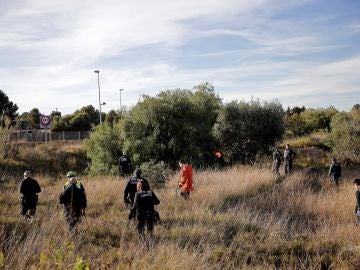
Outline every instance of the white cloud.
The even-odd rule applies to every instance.
[[[184,22],[191,19],[207,16],[213,20],[226,14],[230,15],[239,12],[246,13],[258,7],[265,0],[249,1],[242,1],[238,4],[236,0],[216,1],[164,1],[160,0],[146,1],[117,1],[113,0],[104,2],[94,1],[29,1],[27,5],[15,9],[4,15],[0,21],[1,32],[2,40],[1,46],[14,46],[20,49],[32,50],[41,57],[50,58],[52,62],[56,61],[61,62],[65,60],[86,65],[105,55],[113,55],[135,46],[163,43],[173,45],[181,43],[188,30]],[[51,58],[47,54],[52,54]]]
[[[68,0],[58,1],[36,0],[22,1],[17,0],[0,2],[0,54],[17,60],[0,65],[0,86],[19,107],[22,112],[38,106],[46,114],[57,108],[61,111],[69,113],[84,105],[97,103],[97,87],[94,69],[100,69],[102,99],[107,102],[105,110],[118,108],[118,88],[124,88],[124,104],[129,105],[137,102],[139,94],[154,94],[163,89],[188,88],[204,81],[211,81],[225,100],[255,96],[271,99],[277,97],[285,100],[295,95],[303,97],[315,93],[337,93],[340,89],[350,92],[356,90],[359,84],[355,70],[359,70],[359,56],[345,60],[331,61],[327,59],[315,60],[299,59],[303,55],[321,53],[342,48],[344,44],[331,44],[324,42],[322,34],[312,29],[313,20],[274,19],[273,15],[280,10],[310,2],[258,0],[188,0],[184,1],[146,0],[128,0],[84,1]],[[181,52],[182,46],[191,43],[192,39],[225,36],[242,38],[252,46],[236,49],[220,49],[215,51],[194,53],[194,62],[217,58],[232,57],[230,61],[216,67],[190,68],[177,62],[184,54],[191,57],[187,52]],[[121,55],[127,55],[129,50],[143,47],[154,53],[154,60],[142,59],[133,55],[134,59],[114,67],[107,64],[104,60],[115,56],[115,62],[121,61]],[[155,49],[161,48],[166,57],[156,58]],[[325,16],[312,19],[326,21]],[[359,29],[355,23],[350,29]],[[285,57],[280,62],[275,57]],[[131,66],[133,62],[139,63],[135,67]]]

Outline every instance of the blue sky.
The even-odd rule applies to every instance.
[[[171,0],[106,0],[102,1],[84,0],[18,0],[6,1],[0,0],[0,87],[19,107],[19,112],[28,111],[36,106],[45,115],[58,108],[64,115],[89,104],[98,107],[97,75],[92,71],[100,69],[101,99],[108,104],[102,107],[103,111],[119,108],[120,98],[119,89],[123,87],[122,104],[128,106],[135,105],[141,95],[156,95],[159,91],[167,89],[190,89],[203,82],[211,82],[224,102],[239,99],[249,100],[253,97],[262,100],[278,99],[284,106],[328,107],[332,105],[342,110],[348,110],[356,103],[360,103],[360,1],[356,0],[192,0],[175,1]]]

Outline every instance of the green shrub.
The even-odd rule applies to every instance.
[[[145,96],[142,102],[140,102],[130,111],[129,116],[124,119],[124,130],[123,134],[124,138],[125,148],[132,158],[135,163],[139,164],[153,160],[156,162],[164,161],[173,168],[177,166],[177,161],[180,159],[190,160],[191,156],[196,165],[201,165],[210,161],[213,155],[216,143],[216,141],[212,133],[212,129],[217,117],[221,103],[220,98],[216,95],[212,86],[208,84],[204,84],[199,86],[195,87],[194,91],[186,90],[169,90],[161,92],[154,97]]]
[[[10,137],[11,127],[10,129],[11,122],[10,118],[9,118],[5,116],[1,116],[0,118],[0,122],[2,123],[0,126],[0,158],[3,159],[7,158],[8,155],[11,147],[10,142]]]
[[[334,117],[331,123],[331,141],[333,148],[333,153],[338,157],[342,159],[349,159],[355,162],[360,163],[360,113],[340,113]]]
[[[163,188],[169,179],[169,178],[172,173],[172,171],[168,169],[168,168],[164,162],[155,163],[152,159],[150,162],[143,163],[141,166],[142,171],[142,175],[149,180],[151,187],[158,188]]]
[[[274,145],[277,140],[281,139],[284,133],[284,112],[280,103],[276,101],[260,103],[261,102],[253,100],[248,103],[241,101],[234,101],[224,106],[220,112],[214,128],[215,133],[226,158],[230,162],[253,163],[258,154],[266,153],[270,146]]]
[[[91,159],[91,162],[89,168],[90,173],[95,174],[116,174],[117,170],[118,158],[121,152],[123,144],[119,132],[121,129],[114,127],[114,128],[105,123],[97,126],[90,135],[90,138],[85,140],[85,146],[87,157]]]

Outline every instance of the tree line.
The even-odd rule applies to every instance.
[[[339,158],[349,158],[359,163],[360,104],[356,104],[350,112],[340,112],[334,107],[316,109],[301,107],[288,108],[284,111],[281,102],[275,101],[264,102],[254,99],[248,102],[236,100],[224,104],[210,83],[205,83],[196,86],[192,89],[179,89],[162,91],[155,96],[143,96],[142,100],[130,108],[122,111],[111,111],[103,115],[104,123],[99,126],[99,112],[91,105],[85,106],[71,114],[62,116],[60,112],[52,111],[53,121],[52,131],[63,131],[74,130],[79,131],[92,130],[90,137],[85,143],[88,156],[91,160],[90,171],[96,173],[110,173],[116,171],[117,158],[122,152],[126,152],[133,159],[134,163],[139,164],[150,161],[156,163],[163,161],[168,166],[175,167],[177,161],[181,158],[191,162],[197,166],[204,166],[215,164],[220,161],[214,155],[214,151],[221,151],[225,162],[230,163],[253,163],[260,157],[269,152],[269,147],[280,141],[285,136],[298,136],[310,134],[317,131],[322,131],[329,134],[329,146]],[[5,93],[0,90],[0,113],[7,116],[11,119],[13,127],[21,128],[25,126],[38,127],[40,112],[35,108],[18,116],[16,104],[10,102]]]

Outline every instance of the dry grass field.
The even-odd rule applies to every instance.
[[[114,177],[81,178],[87,192],[88,200],[87,216],[79,226],[77,235],[70,237],[67,233],[61,206],[57,207],[57,199],[63,184],[63,179],[38,178],[44,191],[40,195],[36,219],[32,224],[28,224],[18,217],[19,197],[16,181],[1,184],[0,205],[0,269],[90,269],[146,269],[325,269],[360,269],[360,228],[354,225],[354,190],[351,182],[354,177],[359,177],[360,170],[345,170],[343,180],[338,190],[330,183],[325,173],[308,174],[298,171],[285,179],[275,179],[267,169],[252,167],[240,166],[221,171],[204,171],[195,173],[195,191],[191,195],[191,201],[185,201],[175,193],[178,176],[174,175],[164,190],[154,190],[161,202],[157,208],[162,218],[161,223],[155,227],[155,242],[149,249],[139,240],[133,225],[126,227],[128,210],[124,209],[122,202],[122,194],[125,181]]]

